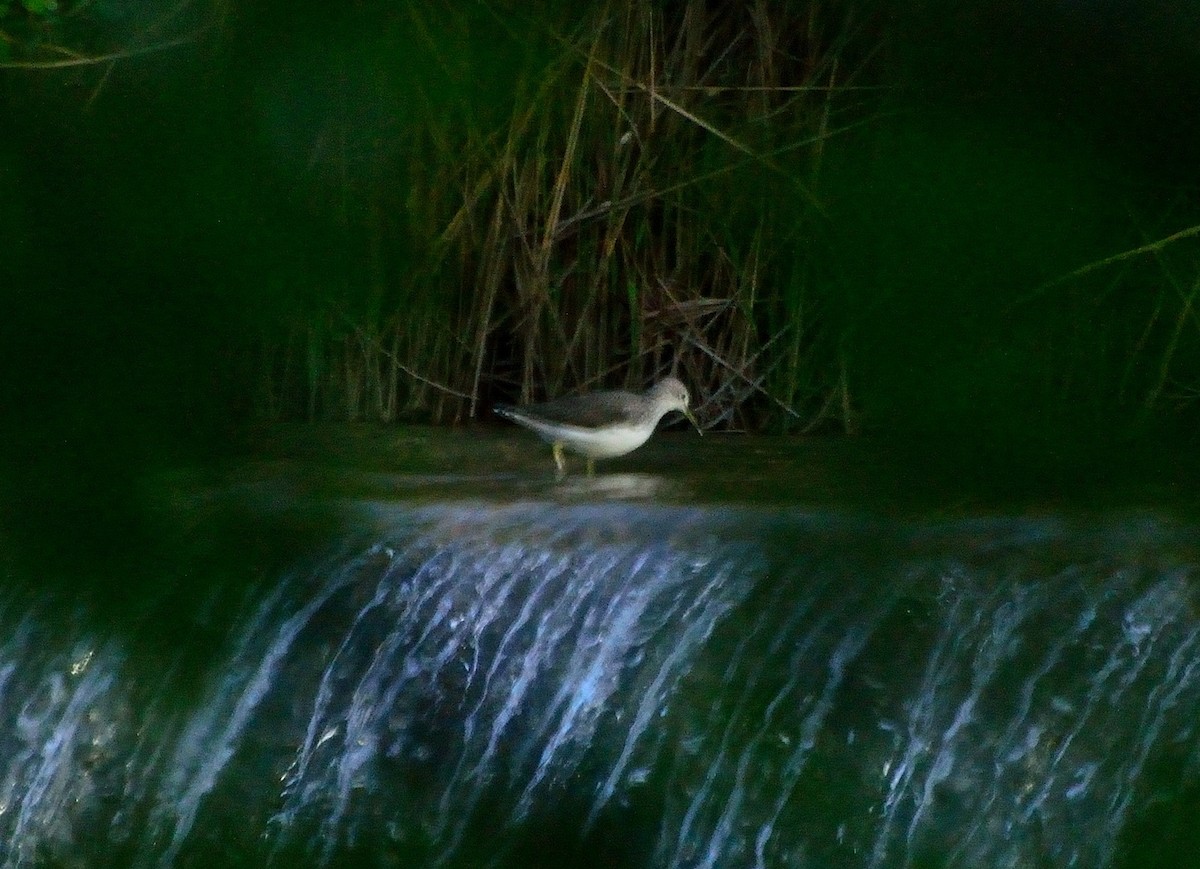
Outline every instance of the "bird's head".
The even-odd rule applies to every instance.
[[[690,397],[687,389],[681,381],[673,377],[667,377],[656,384],[650,391],[650,397],[656,401],[665,411],[676,410],[682,412],[693,425],[699,433],[704,434],[689,407]]]

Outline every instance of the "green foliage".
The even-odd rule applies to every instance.
[[[59,5],[57,0],[21,0],[22,5],[26,11],[33,15],[40,16],[48,16],[58,11]]]
[[[61,11],[59,0],[0,0],[0,25],[16,22],[18,18],[26,18],[31,17],[40,23],[44,23],[53,18]],[[0,31],[0,46],[7,45],[13,37],[3,38],[3,31]]]

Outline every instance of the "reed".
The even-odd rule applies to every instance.
[[[528,401],[577,389],[635,387],[675,369],[705,401],[699,412],[708,425],[737,428],[849,425],[834,345],[821,337],[807,294],[805,265],[813,256],[805,228],[820,216],[821,161],[831,141],[872,115],[871,90],[858,90],[875,46],[866,34],[855,45],[847,12],[808,3],[660,4],[638,0],[620,0],[551,15],[503,16],[524,60],[511,67],[504,109],[466,105],[450,115],[432,114],[402,145],[404,202],[374,202],[355,231],[376,239],[358,268],[388,284],[366,291],[374,305],[352,305],[337,291],[267,341],[261,354],[261,413],[268,417],[457,421],[479,415],[495,397]],[[387,253],[401,233],[415,254],[402,274]],[[446,32],[426,11],[410,12],[419,33]],[[435,47],[438,59],[470,77],[469,63]],[[404,226],[387,214],[398,205],[408,218]]]
[[[415,80],[401,97],[410,121],[388,142],[389,162],[366,183],[336,164],[314,209],[329,213],[346,243],[342,273],[315,278],[308,301],[267,331],[257,357],[256,413],[266,418],[457,422],[483,416],[494,400],[523,402],[600,387],[638,388],[673,370],[702,399],[697,415],[709,428],[806,432],[890,429],[931,432],[1104,430],[1114,418],[1137,425],[1199,409],[1196,231],[1143,218],[1155,205],[1131,205],[1079,176],[1078,159],[1049,152],[1043,139],[997,148],[1012,131],[969,126],[941,130],[918,102],[881,83],[903,83],[881,22],[855,3],[611,0],[600,4],[537,4],[526,6],[407,4],[406,50],[425,52],[422,68],[443,70],[443,85]]]

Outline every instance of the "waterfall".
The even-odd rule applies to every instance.
[[[194,671],[184,667],[190,636],[169,652],[151,650],[127,632],[105,630],[82,603],[14,587],[0,603],[0,862],[5,866],[67,865],[334,864],[353,857],[378,865],[773,867],[1183,866],[1200,788],[1200,627],[1194,528],[1141,514],[1098,519],[985,517],[927,522],[805,510],[623,504],[359,503],[347,506],[355,532],[331,543],[326,558],[223,593],[235,613]]]

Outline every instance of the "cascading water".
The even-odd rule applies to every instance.
[[[1092,523],[996,518],[926,525],[815,512],[633,505],[369,504],[354,507],[362,539],[342,542],[335,556],[240,592],[239,613],[195,680],[170,660],[156,660],[65,605],[14,591],[0,607],[0,861],[5,865],[333,865],[354,858],[379,865],[822,867],[1196,865],[1190,824],[1200,799],[1200,621],[1197,617],[1198,560],[1187,528],[1141,516]]]

